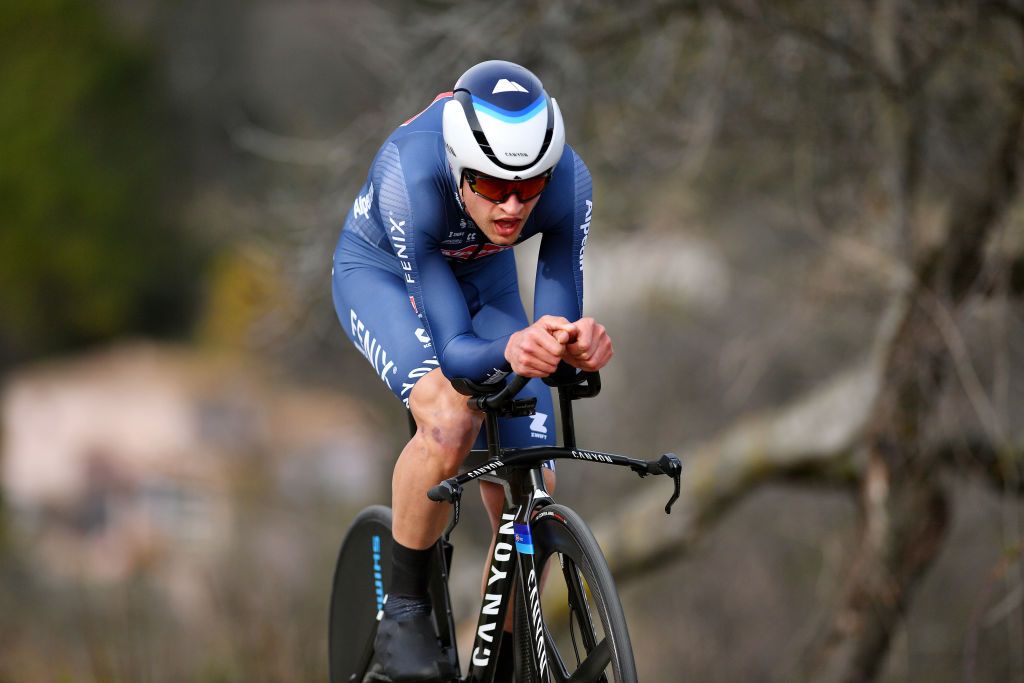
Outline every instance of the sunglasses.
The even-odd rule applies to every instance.
[[[464,172],[464,177],[473,193],[491,202],[498,204],[504,203],[512,194],[516,194],[521,202],[527,202],[540,195],[547,185],[551,176],[550,170],[541,175],[521,180],[507,180],[496,178],[467,169]]]

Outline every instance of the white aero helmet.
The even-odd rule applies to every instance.
[[[560,159],[564,148],[564,126],[557,103],[547,95],[538,78],[527,69],[508,61],[492,60],[475,65],[463,74],[454,86],[453,98],[445,104],[443,112],[443,136],[449,163],[457,186],[461,183],[463,171],[467,169],[505,180],[518,180],[540,175],[552,169]]]

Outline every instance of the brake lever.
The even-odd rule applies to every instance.
[[[427,494],[428,498],[435,502],[447,502],[453,505],[453,515],[443,535],[444,539],[447,540],[459,522],[461,507],[461,498],[463,490],[462,486],[457,482],[455,478],[451,478],[444,481],[429,490]]]
[[[652,461],[648,463],[648,472],[655,474],[664,474],[669,476],[673,479],[674,487],[674,493],[668,502],[665,507],[666,514],[671,514],[671,508],[680,496],[681,486],[681,477],[682,467],[680,459],[674,454],[670,453],[666,453],[656,462]]]

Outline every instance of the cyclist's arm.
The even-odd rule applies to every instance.
[[[432,340],[442,372],[449,378],[465,378],[480,383],[503,377],[510,369],[504,354],[510,334],[494,339],[483,339],[473,332],[471,317],[460,287],[450,267],[439,250],[425,244],[422,249],[417,249],[417,259],[425,286],[420,288],[416,300]]]
[[[585,165],[573,150],[571,159],[563,159],[555,173],[561,172],[560,185],[551,187],[556,193],[552,198],[551,206],[558,209],[561,217],[545,229],[539,257],[534,310],[537,316],[558,316],[572,322],[571,336],[561,357],[566,363],[582,370],[593,371],[601,369],[613,356],[611,341],[604,327],[592,318],[582,316],[583,289],[582,264],[583,254],[590,228],[593,209],[591,178]],[[565,168],[566,161],[571,161],[571,168]]]
[[[571,148],[567,147],[552,176],[552,180],[535,209],[534,220],[539,221],[542,239],[537,268],[534,307],[535,323],[512,336],[505,354],[517,374],[530,377],[546,376],[555,372],[561,359],[570,360],[566,354],[572,347],[571,342],[580,337],[581,330],[575,322],[581,322],[583,289],[582,270],[582,256],[592,211],[591,180],[587,168]],[[594,328],[585,325],[583,336],[589,339]]]
[[[420,154],[432,161],[431,149],[406,148],[400,153],[396,145],[382,151],[379,161],[380,216],[393,250],[398,257],[411,301],[433,343],[441,371],[449,378],[465,378],[480,383],[504,376],[510,369],[504,355],[508,335],[494,340],[479,337],[473,332],[471,316],[453,271],[440,251],[439,238],[447,230],[446,207],[442,198],[446,188],[437,187],[438,178],[429,165],[413,155]],[[402,168],[403,161],[412,157],[407,169]]]
[[[556,168],[551,185],[546,191],[553,194],[542,199],[545,205],[537,207],[547,215],[537,217],[548,222],[543,231],[536,276],[534,306],[535,320],[547,315],[563,317],[574,323],[582,317],[583,299],[582,261],[593,209],[591,179],[588,169],[576,153],[567,147],[567,153]]]

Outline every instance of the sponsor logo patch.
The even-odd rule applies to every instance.
[[[580,226],[580,229],[582,233],[579,255],[579,266],[581,273],[583,270],[583,261],[584,253],[588,239],[591,222],[593,206],[593,202],[589,198],[586,202],[586,213],[584,221]]]
[[[364,324],[357,316],[354,310],[350,310],[351,335],[357,348],[371,364],[376,372],[390,389],[391,387],[390,376],[397,374],[398,370],[393,359],[389,359],[389,355]]]
[[[491,94],[495,94],[503,92],[529,92],[528,90],[516,82],[503,78],[496,82]]]
[[[353,215],[358,218],[359,217],[368,218],[372,204],[374,195],[374,185],[371,183],[366,193],[357,197],[353,205]]]
[[[529,525],[516,523],[515,525],[515,537],[517,552],[524,554],[534,554],[534,550],[532,542],[532,538]]]
[[[441,252],[445,257],[464,261],[481,258],[512,248],[512,245],[502,245],[486,244],[479,248],[474,245],[463,247],[459,249],[441,249]]]

